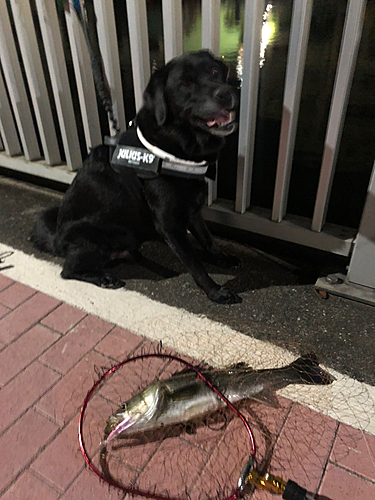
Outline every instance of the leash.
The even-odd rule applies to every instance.
[[[72,5],[76,13],[78,19],[82,27],[85,39],[89,52],[91,65],[96,89],[113,128],[116,132],[116,135],[112,137],[105,136],[104,143],[110,146],[115,146],[118,141],[118,136],[120,132],[117,119],[114,114],[112,100],[108,82],[106,77],[97,34],[97,21],[93,3],[93,0],[85,0],[84,5],[84,11],[83,11],[80,0],[72,0]],[[69,4],[69,0],[64,5]]]

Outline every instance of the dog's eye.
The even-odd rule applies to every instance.
[[[220,73],[218,69],[216,68],[212,68],[210,72],[212,77],[217,78],[219,77]]]
[[[181,86],[185,87],[186,88],[190,87],[191,86],[191,82],[189,81],[181,81]]]

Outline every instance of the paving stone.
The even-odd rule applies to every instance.
[[[38,292],[25,302],[4,317],[0,321],[0,339],[8,343],[30,328],[47,314],[59,305],[59,301],[42,293]]]
[[[36,290],[29,287],[18,282],[16,282],[6,289],[0,292],[0,303],[12,309],[16,308],[16,307],[36,293]]]
[[[16,424],[5,432],[0,438],[0,449],[5,451],[0,456],[0,468],[1,472],[0,479],[0,491],[7,486],[30,461],[45,444],[50,440],[58,429],[57,425],[33,410],[29,410]]]
[[[59,375],[55,372],[39,363],[40,362],[34,362],[4,387],[0,390],[0,415],[2,415],[0,422],[0,432],[10,425],[32,405],[59,379]]]
[[[373,500],[375,497],[375,484],[355,475],[350,473],[344,469],[337,467],[329,463],[319,491],[319,494],[326,497],[330,500]]]
[[[0,319],[4,316],[12,310],[6,307],[1,304],[0,305]]]
[[[19,338],[0,353],[0,384],[4,384],[20,372],[31,362],[35,359],[60,337],[58,334],[53,332],[49,329],[39,324],[38,324],[22,335]]]
[[[298,404],[294,404],[283,427],[271,458],[269,472],[286,480],[292,479],[309,491],[314,493],[318,487],[331,450],[337,427],[337,422],[331,418],[318,413],[308,408]]]
[[[150,460],[160,445],[158,440],[148,442],[146,437],[144,441],[137,441],[142,443],[134,446],[126,446],[126,442],[122,443],[125,445],[116,449],[116,451],[109,453],[109,457],[108,461],[110,465],[111,474],[124,484],[128,485],[135,479]],[[161,460],[159,456],[158,464]],[[161,471],[165,474],[165,470]]]
[[[141,337],[133,334],[131,332],[120,327],[115,327],[94,349],[105,355],[113,358],[119,361],[123,360],[145,340]]]
[[[331,455],[331,460],[340,466],[360,475],[375,482],[375,436],[364,433],[347,425],[340,424],[334,445]]]
[[[216,447],[213,451],[202,472],[191,491],[192,498],[207,497],[208,493],[211,498],[216,498],[217,494],[224,498],[230,494],[236,487],[243,467],[249,458],[251,448],[248,434],[246,429],[242,422],[239,418],[233,418],[229,423]],[[204,492],[201,495],[200,491]]]
[[[27,471],[26,470],[7,491],[1,498],[1,500],[58,500],[59,494],[47,485]]]
[[[13,280],[5,276],[0,273],[0,290],[3,290],[8,287],[14,283],[15,283]]]
[[[278,404],[278,408],[274,408],[265,404],[253,400],[245,401],[241,404],[241,402],[238,406],[241,411],[242,408],[246,409],[246,417],[251,425],[263,429],[266,433],[270,433],[276,436],[279,434],[285,422],[289,411],[291,410],[292,402],[284,397],[276,396],[276,400]]]
[[[52,367],[62,373],[66,373],[71,368],[92,348],[113,328],[113,325],[95,316],[90,315],[85,318],[74,328],[70,332],[66,334],[47,351],[40,357],[41,361]]]
[[[120,500],[122,497],[118,490],[113,487],[110,488],[108,485],[100,481],[92,472],[85,468],[69,488],[60,498],[60,500],[91,500],[95,499],[106,500]]]
[[[175,447],[172,448],[168,440],[164,441],[149,462],[139,477],[136,484],[140,489],[148,491],[154,491],[171,496],[180,495],[184,494],[186,489],[191,488],[196,478],[203,468],[207,458],[207,453],[188,443],[175,439],[180,443]]]
[[[68,487],[80,470],[84,468],[85,462],[79,447],[78,436],[78,415],[62,431],[52,442],[38,457],[31,467],[31,468],[62,492]]]
[[[59,332],[60,333],[64,334],[72,328],[88,314],[70,305],[63,303],[51,313],[47,316],[41,320],[41,323]]]
[[[67,421],[71,419],[81,406],[87,393],[97,379],[98,378],[96,370],[101,371],[103,367],[110,367],[110,361],[99,353],[91,352],[86,356],[55,385],[36,405],[39,410],[53,419],[61,425],[64,425]]]

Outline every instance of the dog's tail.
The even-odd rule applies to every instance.
[[[30,239],[34,245],[37,249],[42,251],[51,253],[55,253],[54,242],[54,237],[56,232],[57,218],[59,207],[52,207],[42,212],[38,215],[36,220],[32,231],[30,235]]]

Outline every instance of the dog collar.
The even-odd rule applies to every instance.
[[[178,158],[171,154],[149,143],[143,135],[139,127],[137,127],[136,130],[138,138],[145,148],[152,152],[156,156],[163,160],[162,165],[162,170],[167,170],[171,173],[174,171],[182,174],[203,176],[206,174],[208,167],[208,163],[204,161],[200,162],[196,162],[182,159]]]

